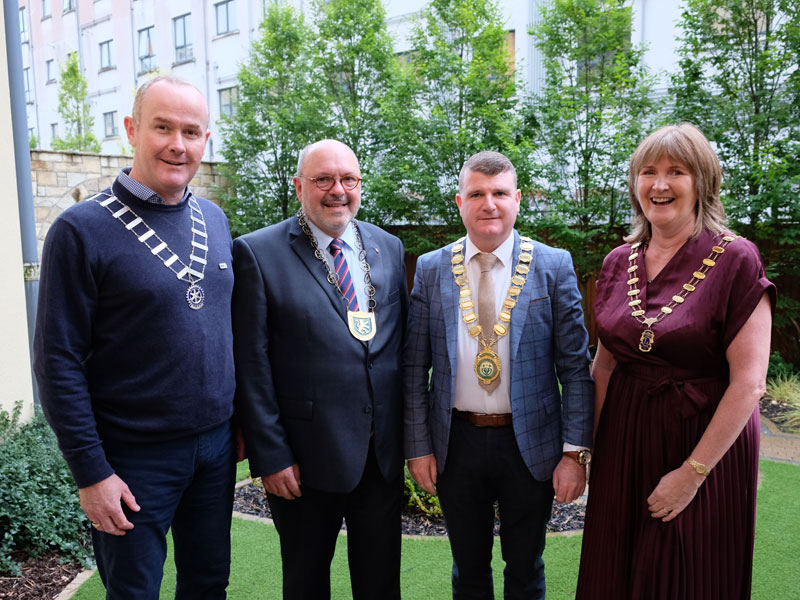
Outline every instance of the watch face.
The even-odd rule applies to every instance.
[[[591,452],[583,450],[578,453],[578,460],[579,464],[584,465],[588,465],[591,461]]]

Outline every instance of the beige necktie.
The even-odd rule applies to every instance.
[[[494,254],[490,253],[479,252],[476,256],[479,262],[481,272],[478,289],[478,311],[479,323],[482,329],[482,338],[487,342],[495,336],[493,329],[497,317],[496,312],[494,285],[491,271],[498,259]],[[490,385],[478,384],[481,388],[491,393],[496,389],[500,381],[499,375]],[[483,345],[479,342],[479,352],[483,350]]]

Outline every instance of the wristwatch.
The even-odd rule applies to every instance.
[[[579,465],[584,466],[590,464],[592,457],[590,450],[580,450],[578,451],[567,451],[563,452],[564,455],[574,459]]]

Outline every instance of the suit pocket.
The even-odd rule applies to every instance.
[[[313,413],[313,401],[305,399],[288,399],[280,403],[280,409],[281,417],[311,420]]]
[[[530,304],[531,304],[544,301],[549,299],[551,297],[547,296],[542,296],[544,297],[538,297],[530,300]]]

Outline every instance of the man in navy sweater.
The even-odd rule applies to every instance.
[[[44,247],[33,361],[43,409],[79,489],[81,505],[92,524],[92,536],[99,573],[111,598],[158,599],[166,553],[166,532],[172,527],[177,578],[176,599],[225,598],[230,564],[230,528],[235,467],[235,445],[231,428],[234,382],[230,303],[233,283],[230,235],[226,218],[215,204],[193,195],[187,185],[198,169],[208,137],[208,109],[202,94],[189,83],[170,76],[154,78],[139,89],[125,127],[135,153],[132,169],[124,169],[109,189],[66,210],[51,226]]]

